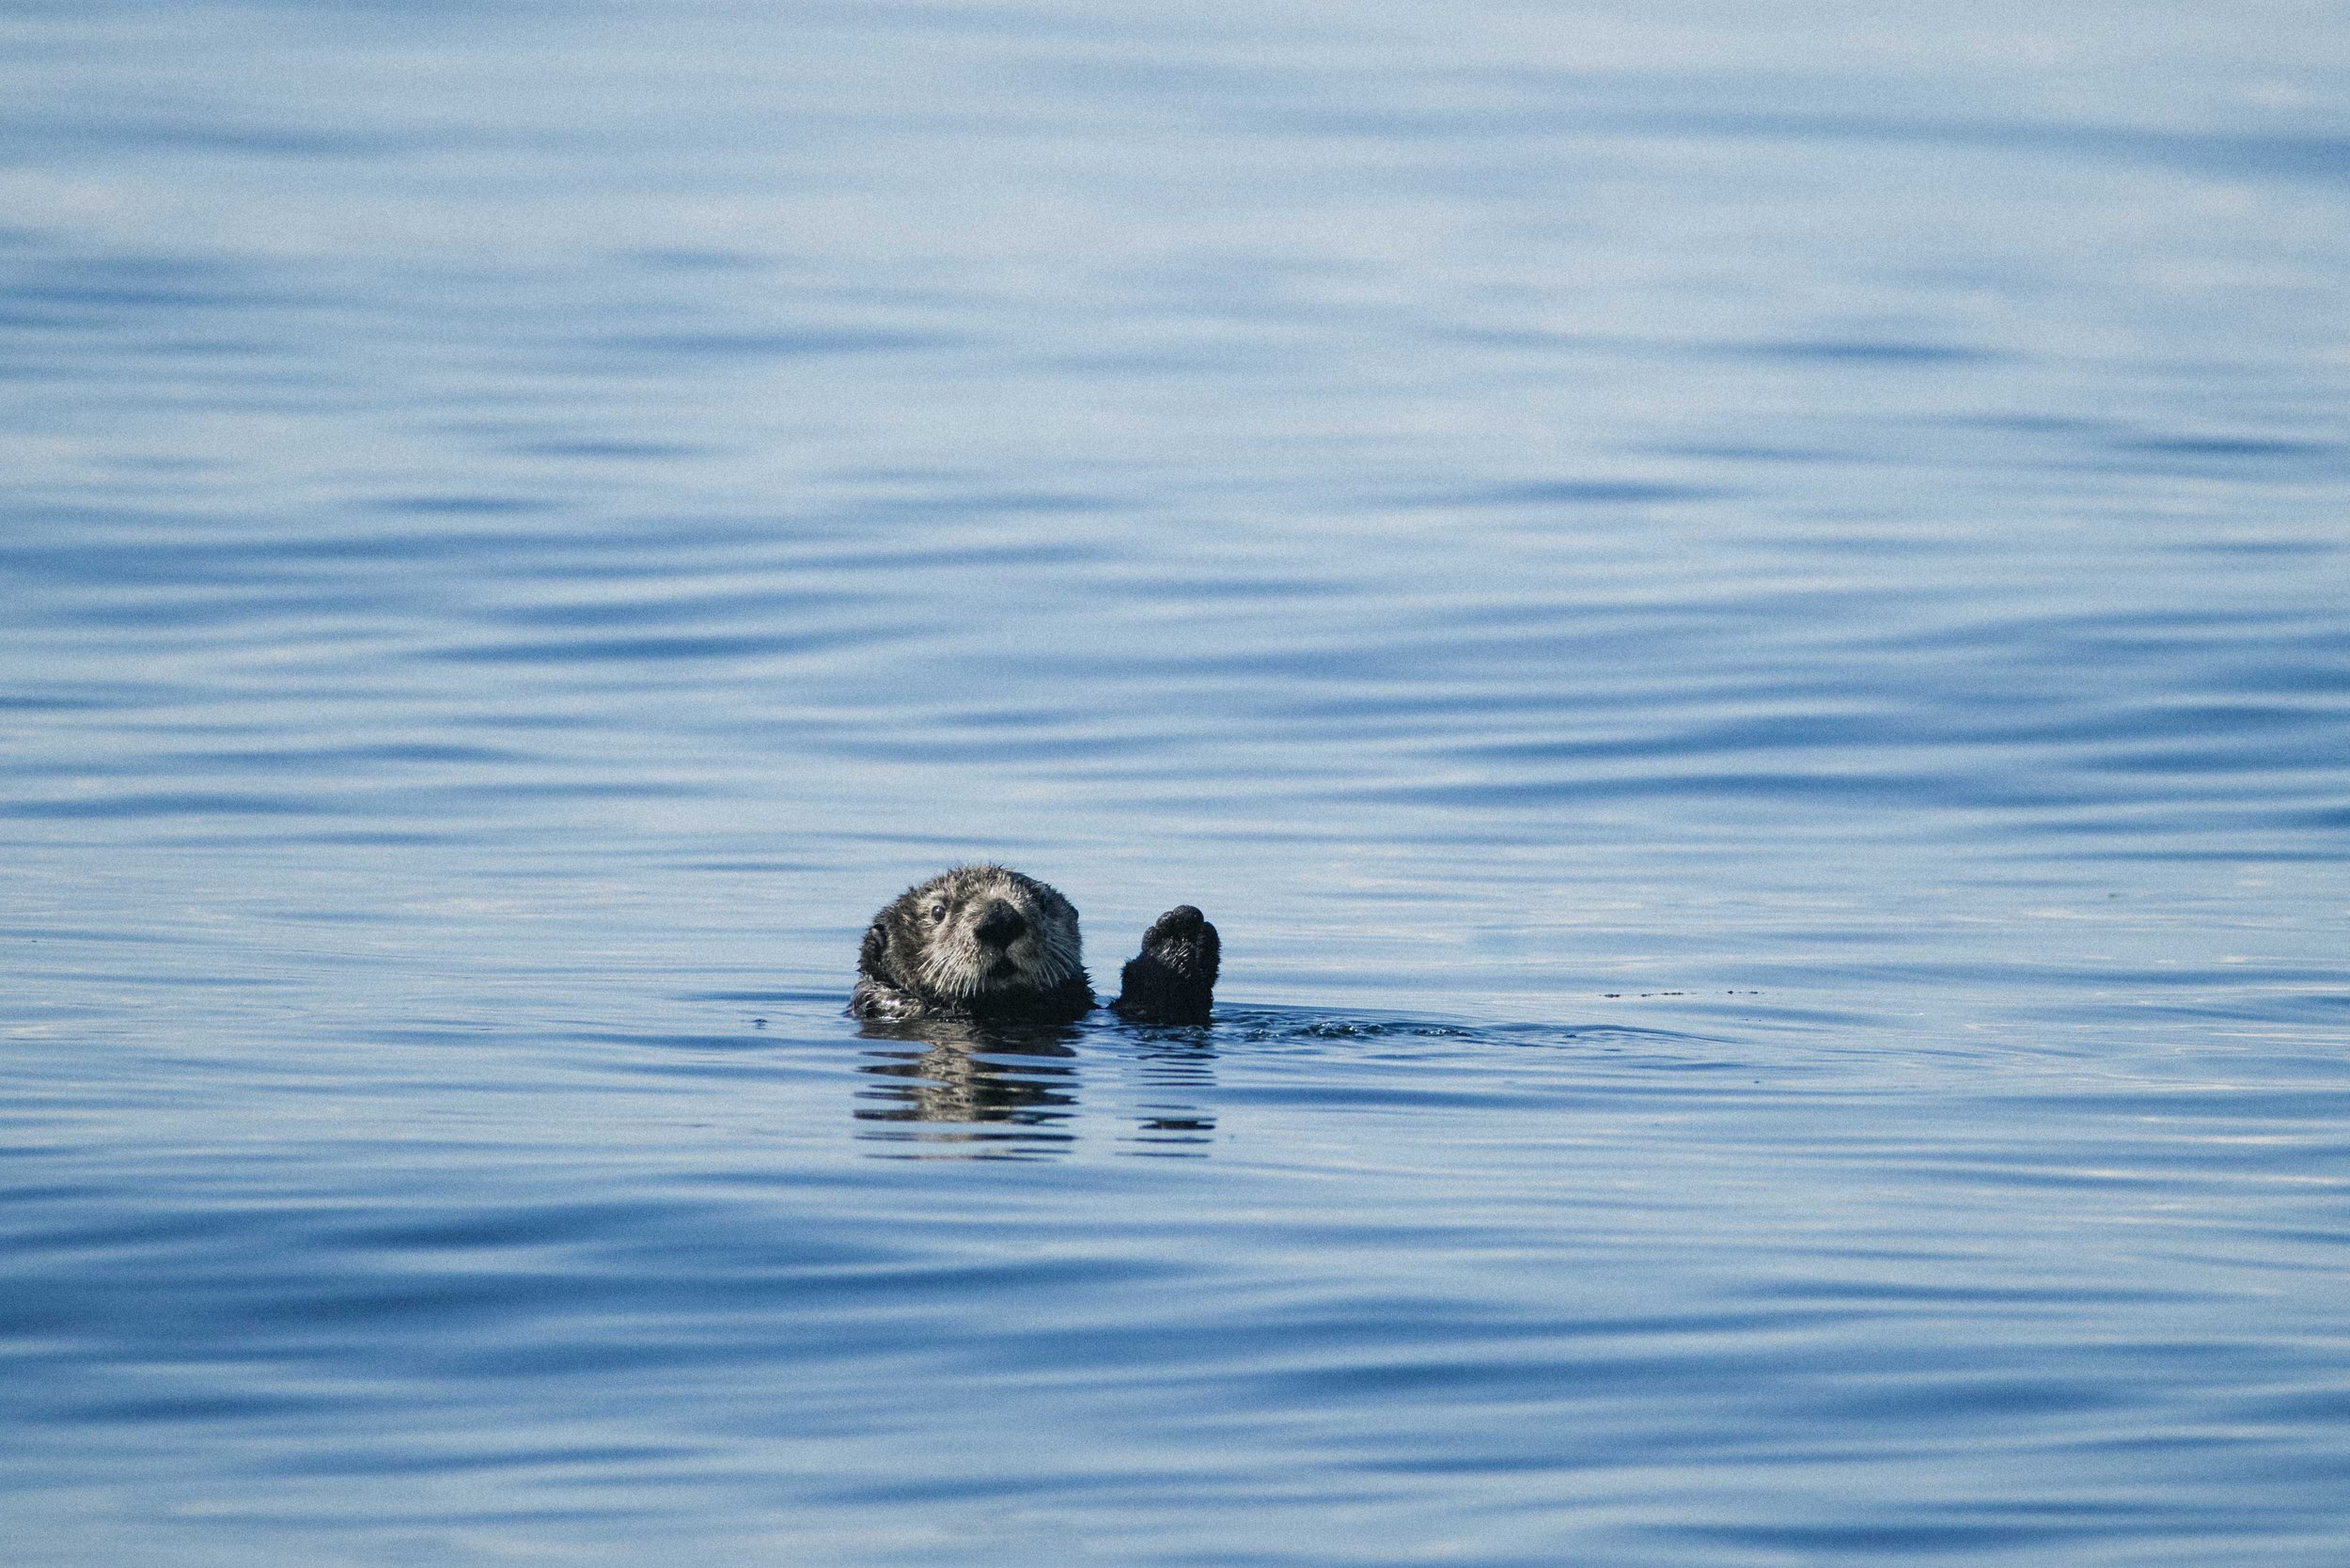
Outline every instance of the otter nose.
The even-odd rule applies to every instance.
[[[973,933],[981,943],[999,948],[1009,945],[1027,930],[1027,921],[1019,912],[1008,903],[998,901],[992,904]]]

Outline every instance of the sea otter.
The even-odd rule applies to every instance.
[[[864,935],[849,1012],[861,1019],[951,1019],[1050,1024],[1073,1022],[1097,1006],[1082,960],[1077,910],[1061,893],[1042,882],[995,864],[959,867],[910,888],[878,913]],[[1130,1021],[1156,1024],[1207,1023],[1220,959],[1219,935],[1198,909],[1185,904],[1164,914],[1145,934],[1139,954],[1123,966],[1120,995],[1108,1006]]]

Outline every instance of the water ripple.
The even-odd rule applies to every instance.
[[[12,162],[0,174],[0,380],[12,489],[0,515],[0,1440],[15,1554],[59,1564],[532,1560],[870,1565],[1857,1562],[1926,1556],[2333,1568],[2345,1551],[2343,829],[2350,826],[2343,25],[2315,12],[1856,13],[1314,7],[1268,16],[1062,7],[597,6],[35,4],[0,18]],[[854,1023],[842,1011],[866,920],[900,886],[974,857],[1019,863],[1077,902],[1098,986],[1172,903],[1208,908],[1227,943],[1214,1023],[1027,1031]]]

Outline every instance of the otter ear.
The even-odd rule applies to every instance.
[[[860,970],[878,974],[888,944],[887,932],[883,921],[878,918],[869,928],[862,940],[859,958]]]

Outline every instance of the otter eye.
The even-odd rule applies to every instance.
[[[929,913],[932,919],[943,919],[947,912],[944,902],[933,902],[930,907]]]

